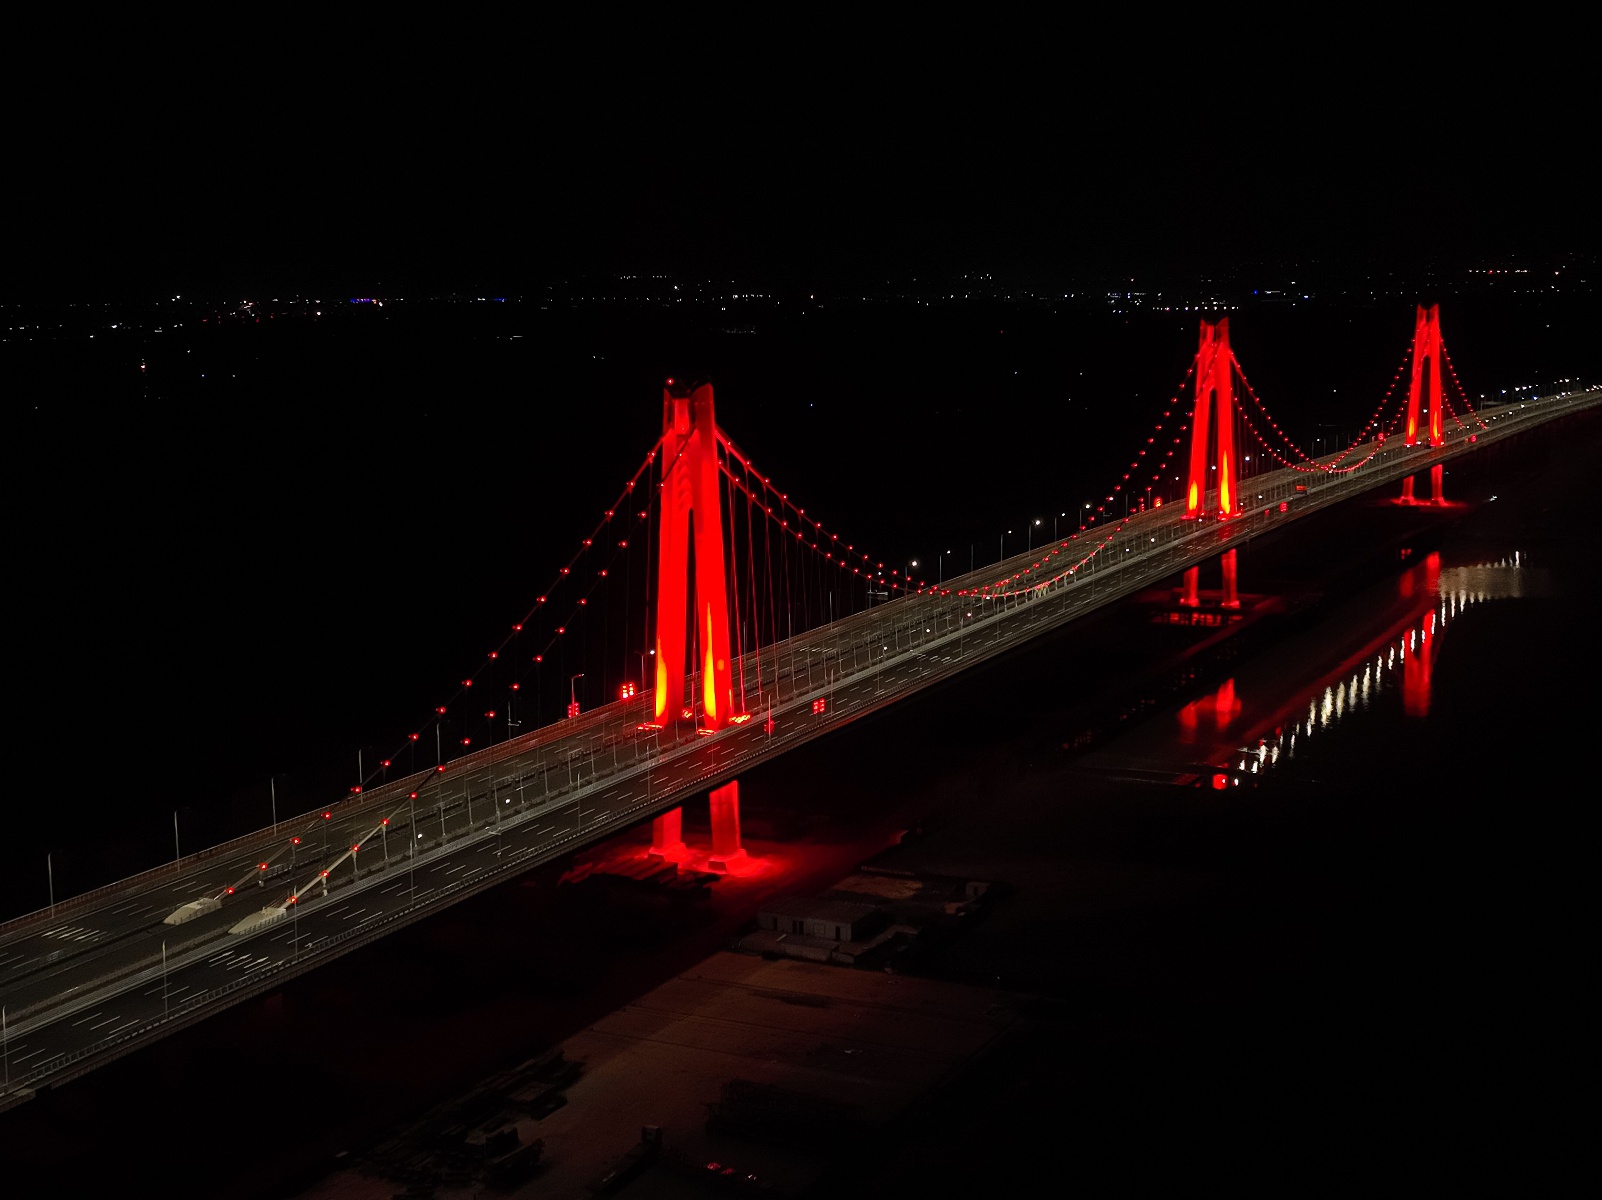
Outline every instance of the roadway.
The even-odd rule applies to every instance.
[[[827,732],[1264,532],[1374,487],[1602,400],[1601,390],[1521,402],[1484,413],[1474,442],[1457,430],[1443,447],[1364,447],[1342,464],[1373,454],[1362,469],[1339,475],[1283,469],[1243,481],[1250,503],[1244,515],[1228,520],[1186,521],[1176,505],[1140,513],[1097,534],[1060,539],[920,594],[900,598],[747,656],[737,669],[753,719],[712,732],[701,727],[694,679],[687,681],[687,715],[660,729],[650,727],[650,696],[622,701],[453,761],[0,926],[0,1004],[4,1009],[5,1107],[44,1082],[58,1082],[446,906],[680,802],[760,761]]]

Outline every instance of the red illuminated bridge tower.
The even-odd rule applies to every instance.
[[[1441,364],[1444,349],[1440,330],[1438,304],[1426,308],[1419,305],[1416,310],[1415,331],[1412,349],[1408,407],[1405,425],[1405,445],[1411,447],[1421,441],[1420,422],[1421,399],[1427,400],[1428,438],[1430,446],[1441,446],[1444,441],[1443,402]],[[1443,466],[1438,463],[1431,468],[1432,498],[1435,503],[1443,502]],[[1403,483],[1402,503],[1413,503],[1414,476],[1407,476]]]
[[[721,512],[717,430],[711,384],[677,384],[670,379],[664,390],[661,503],[655,645],[656,673],[653,721],[660,726],[680,718],[684,697],[684,681],[689,648],[697,648],[703,730],[714,733],[741,715],[736,713],[731,666],[726,567]],[[744,855],[740,838],[737,780],[711,792],[713,869],[725,869]],[[654,819],[652,854],[663,859],[684,858],[681,808],[674,808]],[[692,545],[695,576],[690,580]]]
[[[1186,517],[1199,518],[1207,513],[1210,468],[1217,466],[1216,513],[1226,517],[1237,511],[1240,464],[1234,436],[1233,360],[1228,337],[1228,318],[1213,323],[1202,321],[1195,373],[1196,380],[1187,497]],[[1216,459],[1208,453],[1216,439]]]
[[[659,546],[656,639],[655,722],[660,725],[677,717],[682,704],[688,640],[686,616],[692,590],[694,598],[695,641],[699,643],[702,702],[706,729],[720,730],[734,713],[725,563],[721,515],[717,436],[711,384],[675,387],[671,379],[664,392],[664,424],[662,498]],[[695,570],[693,589],[688,582],[693,530]]]
[[[1202,321],[1195,370],[1195,397],[1186,499],[1186,518],[1199,519],[1212,515],[1225,519],[1239,512],[1240,459],[1235,438],[1235,406],[1233,388],[1234,361],[1229,344],[1227,317],[1214,323]],[[1231,549],[1222,556],[1223,576],[1222,606],[1238,609],[1235,550]],[[1192,567],[1185,572],[1181,604],[1191,607],[1199,606],[1199,567]],[[1210,477],[1216,475],[1216,488],[1210,486]]]

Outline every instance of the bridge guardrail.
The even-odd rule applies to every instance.
[[[812,688],[810,676],[813,648],[798,645],[804,641],[817,641],[817,630],[786,641],[781,647],[769,647],[762,654],[773,661],[772,683],[775,704],[789,707],[825,691],[832,691],[843,682],[856,680],[870,668],[855,666],[855,651],[885,636],[895,636],[899,656],[902,616],[915,616],[919,619],[907,623],[908,644],[905,652],[910,654],[915,646],[933,647],[967,632],[956,612],[976,602],[974,597],[939,596],[930,594],[909,596],[857,615],[842,624],[837,633],[851,633],[848,647],[838,640],[821,651],[835,650],[835,668],[842,664],[841,652],[849,648],[853,653],[853,669],[839,674],[825,689]],[[1151,569],[1130,573],[1127,568],[1141,563],[1145,555],[1138,555],[1132,560],[1116,554],[1111,562],[1090,569],[1070,583],[1061,578],[1041,588],[1030,587],[988,598],[996,609],[984,623],[1025,611],[1031,623],[1039,619],[1047,619],[1054,625],[1075,615],[1071,610],[1082,606],[1085,600],[1109,589],[1120,595],[1150,582],[1154,568],[1170,574],[1194,551],[1175,552],[1199,539],[1209,542],[1196,557],[1208,556],[1224,546],[1246,540],[1260,532],[1265,519],[1256,510],[1234,525],[1237,532],[1222,541],[1210,536],[1219,527],[1203,522],[1165,541],[1155,556],[1144,563]],[[1391,479],[1414,472],[1433,461],[1444,461],[1471,448],[1459,439],[1459,444],[1447,447],[1413,447],[1411,453],[1397,452],[1384,471],[1351,474],[1334,479],[1328,476],[1314,476],[1320,483],[1316,491],[1309,487],[1308,498],[1312,502],[1302,511],[1311,512]],[[1482,414],[1496,422],[1507,416],[1516,418],[1500,429],[1487,429],[1483,440],[1487,443],[1516,432],[1538,416],[1547,419],[1555,403],[1577,411],[1602,401],[1602,392],[1592,389],[1581,393],[1571,393],[1534,402],[1528,401]],[[601,779],[648,769],[663,761],[682,757],[698,744],[691,738],[674,740],[654,754],[644,752],[619,772],[598,772],[591,761],[591,775],[587,785],[580,777],[577,783],[547,796],[552,800],[569,790],[574,795],[559,805],[563,809],[581,800],[582,794]],[[1007,633],[998,628],[990,646],[976,656],[965,655],[923,672],[929,678],[943,678],[1022,640],[1022,627],[1015,627]],[[526,753],[530,746],[515,740],[479,752],[478,763],[496,761]],[[622,732],[625,726],[616,720],[621,714],[613,711],[610,720],[601,718],[611,706],[597,710],[592,731],[599,735],[601,748],[618,743],[604,741],[607,731]],[[779,739],[787,744],[797,744],[839,724],[837,718],[808,724],[796,736],[788,735]],[[714,752],[706,770],[698,773],[693,781],[698,783],[728,772],[730,763],[718,763]],[[644,807],[667,807],[670,801],[664,797],[648,798],[625,809],[622,815],[630,817]],[[1031,551],[983,571],[973,572],[974,576],[994,575],[997,570],[1026,561]],[[214,857],[218,852],[248,839],[242,838],[198,853],[194,858]],[[915,632],[932,609],[929,639],[920,641]],[[1041,600],[1062,595],[1066,601],[1055,614],[1048,612],[1057,605],[1040,606]],[[168,874],[181,864],[174,863],[131,878],[138,880],[150,875]],[[852,719],[883,705],[876,703],[860,702],[860,711],[852,712]],[[753,750],[732,760],[737,764],[756,756]],[[453,885],[439,891],[440,896],[454,894],[460,887]],[[283,825],[303,818],[291,818],[289,822],[281,822],[264,832],[276,833]],[[947,617],[946,633],[942,637],[938,631],[941,616]],[[956,600],[949,615],[943,611],[943,600]],[[668,796],[688,794],[683,785],[670,790]],[[452,766],[470,771],[474,767],[456,759]],[[803,691],[799,682],[804,671],[808,673],[808,687]],[[551,768],[542,762],[534,769],[544,775]],[[1517,419],[1518,410],[1532,410],[1527,419]],[[94,892],[103,892],[117,886],[126,886],[127,880],[118,885],[109,885]],[[788,699],[784,698],[782,683],[790,683]],[[573,840],[570,835],[557,840],[563,846]],[[759,689],[763,686],[762,671],[756,674]],[[797,654],[807,654],[805,662],[797,663]],[[466,772],[456,769],[450,773],[459,778]],[[1294,471],[1288,479],[1307,476]],[[532,772],[525,771],[517,780],[526,779]],[[846,716],[844,712],[830,714],[831,718]],[[892,695],[882,703],[891,703],[896,696]],[[441,810],[447,799],[442,795],[440,802]],[[616,821],[608,821],[604,827],[611,828]],[[575,732],[569,726],[564,733]],[[381,925],[387,927],[388,918]]]

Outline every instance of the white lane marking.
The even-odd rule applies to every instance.
[[[368,910],[364,907],[352,912],[342,920],[348,921],[358,916],[363,912]]]
[[[114,1015],[104,1021],[98,1023],[89,1027],[90,1031],[94,1031],[107,1025],[113,1024],[122,1018]]]
[[[100,1010],[76,1021],[71,1023],[75,1026],[79,1026],[101,1015],[104,1010]]]

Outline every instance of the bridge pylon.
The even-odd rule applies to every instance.
[[[1233,389],[1233,358],[1228,341],[1228,317],[1212,322],[1202,321],[1195,370],[1195,395],[1185,517],[1198,520],[1207,514],[1209,491],[1215,495],[1215,514],[1226,518],[1239,510],[1240,459],[1235,440],[1235,405]],[[1236,557],[1233,548],[1223,555],[1222,608],[1240,608],[1236,585]],[[1198,566],[1186,570],[1180,604],[1192,608],[1200,606]],[[1210,477],[1217,474],[1216,488],[1212,487]]]
[[[1231,516],[1239,507],[1240,460],[1234,437],[1235,409],[1233,390],[1233,357],[1230,349],[1227,316],[1215,323],[1202,320],[1195,370],[1195,401],[1192,418],[1192,434],[1185,516],[1199,519],[1207,508],[1209,490],[1216,490],[1216,512],[1221,516]],[[1212,489],[1209,478],[1216,466],[1217,489]],[[1216,458],[1210,453],[1216,446]]]
[[[725,558],[722,526],[713,391],[709,383],[680,385],[669,379],[664,391],[664,432],[657,590],[655,722],[660,725],[678,718],[683,701],[688,639],[687,619],[692,593],[696,640],[700,654],[701,700],[705,728],[716,731],[726,725],[734,714]],[[694,580],[689,579],[693,536]]]
[[[1419,305],[1417,309],[1412,353],[1408,408],[1405,429],[1405,445],[1411,447],[1419,441],[1420,408],[1422,395],[1427,389],[1428,409],[1428,437],[1431,446],[1441,446],[1444,441],[1443,401],[1441,374],[1442,343],[1437,305],[1426,307]]]
[[[669,379],[664,390],[660,533],[658,547],[654,720],[659,727],[681,716],[688,651],[692,643],[698,648],[702,729],[713,733],[737,718],[731,664],[726,566],[713,390],[710,383],[677,383]],[[745,860],[740,837],[738,782],[734,780],[712,792],[713,870],[728,871]],[[682,809],[675,808],[653,819],[652,857],[678,862],[688,854],[682,838]],[[687,618],[693,618],[694,638],[690,638]]]

